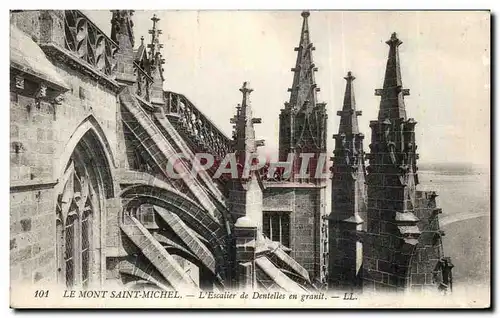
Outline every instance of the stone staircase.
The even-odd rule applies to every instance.
[[[128,128],[141,143],[155,161],[164,174],[168,177],[167,164],[169,159],[175,157],[177,154],[175,150],[152,120],[139,104],[135,96],[131,94],[127,87],[120,94],[120,100],[123,107],[121,114],[124,125]],[[216,207],[207,193],[197,179],[193,177],[188,168],[183,163],[176,166],[176,171],[181,177],[187,187],[207,211],[213,215],[215,214]]]

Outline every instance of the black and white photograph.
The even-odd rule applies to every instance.
[[[9,10],[10,45],[10,190],[8,201],[10,232],[10,307],[15,308],[373,308],[487,308],[491,307],[490,166],[491,95],[490,91],[491,11],[199,10],[43,10]]]

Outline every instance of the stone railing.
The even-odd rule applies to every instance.
[[[108,76],[112,76],[114,72],[116,64],[115,54],[118,49],[118,44],[116,43],[107,36],[81,12],[77,10],[64,10],[64,17],[65,48],[73,53],[82,60],[98,71],[103,73]]]
[[[147,74],[145,70],[141,68],[138,64],[134,62],[134,73],[136,77],[136,81],[134,84],[134,93],[146,101],[150,102],[150,98],[151,84],[152,86],[154,80],[151,76]]]
[[[219,130],[211,120],[209,119],[199,110],[183,95],[171,92],[164,92],[165,104],[165,113],[173,123],[177,124],[179,130],[186,134],[197,148],[196,151],[203,151],[208,152],[220,159],[224,157],[228,153],[232,151],[232,140]]]

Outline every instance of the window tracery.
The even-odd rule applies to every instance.
[[[81,146],[77,146],[63,176],[64,187],[58,198],[56,209],[57,218],[56,223],[58,264],[59,280],[69,288],[80,287],[87,288],[91,282],[93,264],[97,262],[92,258],[95,247],[95,240],[94,217],[99,214],[100,209],[99,198],[100,190],[99,175],[83,151]]]

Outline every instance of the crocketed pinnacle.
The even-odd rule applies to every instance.
[[[404,96],[409,95],[409,89],[403,89],[400,66],[399,47],[403,42],[398,38],[396,33],[392,33],[390,39],[386,42],[389,46],[389,51],[383,87],[382,89],[377,89],[375,93],[377,96],[381,96],[379,115],[379,120],[392,119],[397,119],[401,118],[406,119],[406,113],[404,101]]]
[[[120,34],[128,36],[131,46],[134,47],[134,41],[133,26],[134,26],[132,18],[133,14],[134,14],[134,10],[111,10],[112,14],[111,25],[112,23],[111,35],[111,39],[116,42],[120,42],[118,39],[118,34]]]
[[[340,117],[339,134],[358,134],[359,130],[357,116],[361,115],[361,111],[356,111],[356,106],[353,82],[355,78],[350,70],[344,78],[346,81],[346,86],[343,105],[342,111],[336,112]]]
[[[306,11],[301,14],[303,18],[302,30],[300,37],[299,46],[294,49],[297,51],[297,57],[295,67],[291,69],[294,73],[293,86],[287,90],[291,93],[289,102],[286,107],[295,109],[301,111],[309,112],[316,106],[317,98],[317,91],[319,91],[314,79],[314,73],[317,69],[313,62],[312,52],[315,48],[311,42],[308,20],[310,13]]]
[[[161,55],[160,51],[163,46],[164,45],[159,42],[159,35],[163,34],[162,33],[162,30],[158,29],[158,23],[160,20],[155,13],[151,19],[153,23],[152,29],[149,30],[149,34],[151,35],[151,43],[147,45],[148,49],[149,49],[148,56],[151,62],[154,63],[158,56],[160,56],[160,61],[163,65],[163,60],[161,59]]]
[[[255,135],[254,124],[261,123],[261,118],[253,118],[252,108],[251,107],[250,94],[253,90],[250,86],[249,82],[244,82],[242,88],[239,89],[242,93],[242,102],[238,105],[236,115],[230,120],[234,125],[234,133],[233,133],[235,145],[234,150],[241,152],[250,153],[255,152],[258,146],[262,146],[264,142],[260,140],[255,140]]]
[[[252,111],[251,107],[250,94],[253,90],[250,86],[250,82],[244,82],[241,88],[239,89],[242,94],[242,101],[240,111],[240,116],[242,116],[246,119],[251,119],[252,117]]]

